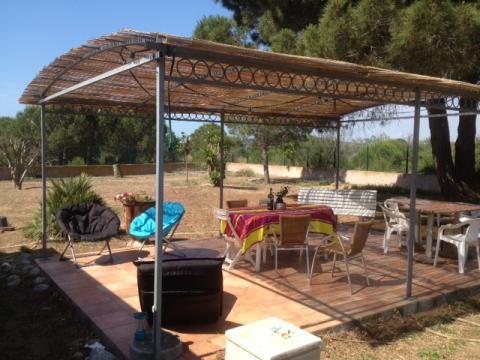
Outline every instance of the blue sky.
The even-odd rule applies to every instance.
[[[24,107],[17,102],[25,87],[43,67],[47,65],[56,57],[72,48],[80,45],[90,39],[125,28],[132,28],[145,31],[158,31],[183,36],[190,36],[198,21],[205,15],[219,14],[229,16],[230,13],[212,0],[160,0],[154,1],[96,0],[0,0],[0,40],[2,47],[0,54],[0,116],[12,116]],[[370,126],[356,130],[353,136],[362,138],[383,134],[392,137],[406,137],[411,135],[413,123],[410,121],[392,122],[386,126]],[[182,132],[191,133],[198,125],[187,123],[174,122],[174,131],[178,133]],[[429,137],[428,121],[423,119],[421,129],[421,138]],[[455,138],[457,122],[451,119],[450,124],[452,138]]]

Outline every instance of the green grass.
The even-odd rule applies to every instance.
[[[249,169],[242,169],[232,173],[235,175],[233,176],[244,177],[255,177],[255,174],[253,170]]]
[[[440,358],[440,353],[438,350],[430,348],[424,348],[419,351],[419,356],[421,359],[434,360],[439,360]]]

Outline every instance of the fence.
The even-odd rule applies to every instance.
[[[352,185],[365,186],[397,186],[404,189],[410,188],[411,175],[402,173],[349,170],[339,172],[341,181]],[[269,165],[269,171],[271,178],[283,178],[317,180],[323,182],[333,182],[335,178],[335,170],[311,169],[295,166]],[[47,166],[47,173],[49,178],[73,177],[84,173],[91,176],[114,176],[113,165],[83,165],[81,166]],[[120,172],[124,175],[134,175],[155,174],[155,164],[118,164]],[[432,175],[418,175],[417,180],[417,188],[421,190],[433,192],[440,192],[440,187],[436,176]],[[251,170],[256,175],[263,176],[263,164],[252,164],[228,162],[226,165],[226,172],[236,172],[242,170]],[[185,163],[165,163],[165,172],[170,172],[185,171]],[[0,167],[0,180],[11,180],[10,174],[7,168]],[[188,165],[189,171],[196,171],[200,170],[200,165],[192,163]]]
[[[47,166],[47,176],[50,178],[58,178],[78,176],[83,173],[92,176],[114,176],[114,165],[81,165],[79,166]],[[119,164],[118,166],[120,173],[127,176],[132,175],[155,174],[155,164]],[[165,163],[164,167],[166,172],[185,171],[185,163]],[[10,171],[5,167],[0,167],[0,180],[11,180]],[[200,170],[199,165],[192,163],[188,163],[188,171],[196,171]],[[39,175],[35,169],[30,172],[26,176],[34,177],[38,177]]]
[[[340,171],[340,180],[351,185],[366,186],[397,186],[404,189],[410,189],[411,175],[402,173],[350,170]],[[332,182],[335,180],[335,170],[308,169],[303,167],[293,166],[270,165],[269,170],[270,176],[274,178],[284,178],[314,180]],[[417,175],[417,188],[424,191],[435,192],[440,192],[440,187],[436,175]],[[263,176],[263,164],[226,163],[226,170],[230,172],[234,172],[242,170],[251,170],[256,175]]]

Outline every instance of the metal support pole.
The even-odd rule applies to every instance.
[[[335,163],[336,168],[335,183],[335,187],[338,191],[339,186],[340,166],[340,127],[341,129],[340,123],[338,123],[337,128],[336,150],[335,154],[336,165]]]
[[[409,170],[409,164],[408,166],[409,158],[409,141],[407,141],[406,144],[406,166],[405,173],[408,174]]]
[[[45,117],[46,113],[45,105],[42,103],[40,107],[40,119],[41,141],[41,163],[42,185],[42,254],[43,258],[47,258],[47,236],[48,238],[47,229],[47,206],[46,197],[47,189],[46,180],[47,176],[46,169],[46,156],[47,152],[46,143]]]
[[[412,299],[413,262],[415,238],[415,230],[417,218],[416,213],[416,201],[417,179],[418,152],[419,148],[420,109],[420,91],[417,87],[415,98],[414,126],[413,137],[413,146],[411,175],[410,188],[410,206],[408,244],[408,254],[406,288],[406,299]]]
[[[220,126],[221,130],[220,145],[220,185],[219,204],[219,208],[223,209],[224,195],[224,119],[225,121],[223,112],[220,116],[221,121]]]
[[[162,253],[163,231],[163,217],[164,165],[164,128],[165,124],[164,117],[164,88],[165,66],[165,60],[163,50],[157,62],[156,71],[156,169],[156,220],[155,247],[154,300],[153,310],[154,320],[153,332],[154,338],[154,360],[160,356],[162,343],[161,340],[162,336],[161,329],[161,318],[162,276]]]

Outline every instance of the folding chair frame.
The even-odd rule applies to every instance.
[[[109,242],[110,240],[109,238],[105,239],[105,244],[101,250],[97,253],[98,252],[90,252],[86,253],[76,254],[74,249],[73,240],[69,234],[67,234],[67,243],[63,251],[60,256],[59,261],[63,261],[71,259],[64,256],[67,250],[70,248],[71,254],[71,258],[75,264],[76,265],[78,266],[76,259],[79,258],[94,255],[101,255],[105,249],[106,248],[108,248],[109,255],[110,257],[110,261],[113,262],[114,260],[113,256]]]
[[[231,223],[228,211],[221,209],[214,209],[214,214],[216,219],[220,220],[225,221],[234,236],[235,237],[231,238],[223,234],[222,236],[226,244],[226,247],[223,255],[225,258],[225,262],[228,266],[228,270],[232,270],[238,261],[245,260],[251,263],[255,267],[256,265],[254,260],[251,255],[251,250],[249,249],[244,253],[242,253],[242,243],[238,234],[235,230],[232,223]],[[235,247],[237,245],[241,248],[235,252]]]
[[[183,218],[183,214],[178,221],[171,230],[167,236],[163,237],[162,242],[162,255],[170,245],[173,251],[174,250],[178,250],[177,246],[172,242],[173,237],[175,233]],[[139,256],[141,251],[142,251],[145,244],[149,239],[149,237],[140,240],[142,243],[138,251],[138,253],[137,257],[140,258]]]
[[[309,230],[308,228],[305,237],[305,243],[301,244],[286,246],[278,245],[280,241],[275,232],[275,230],[271,225],[269,228],[272,235],[274,239],[273,243],[275,259],[275,270],[278,274],[278,251],[300,251],[300,261],[303,256],[304,249],[306,253],[306,263],[307,269],[306,273],[308,278],[310,278],[310,272],[309,249],[309,245],[307,240],[308,238]]]

